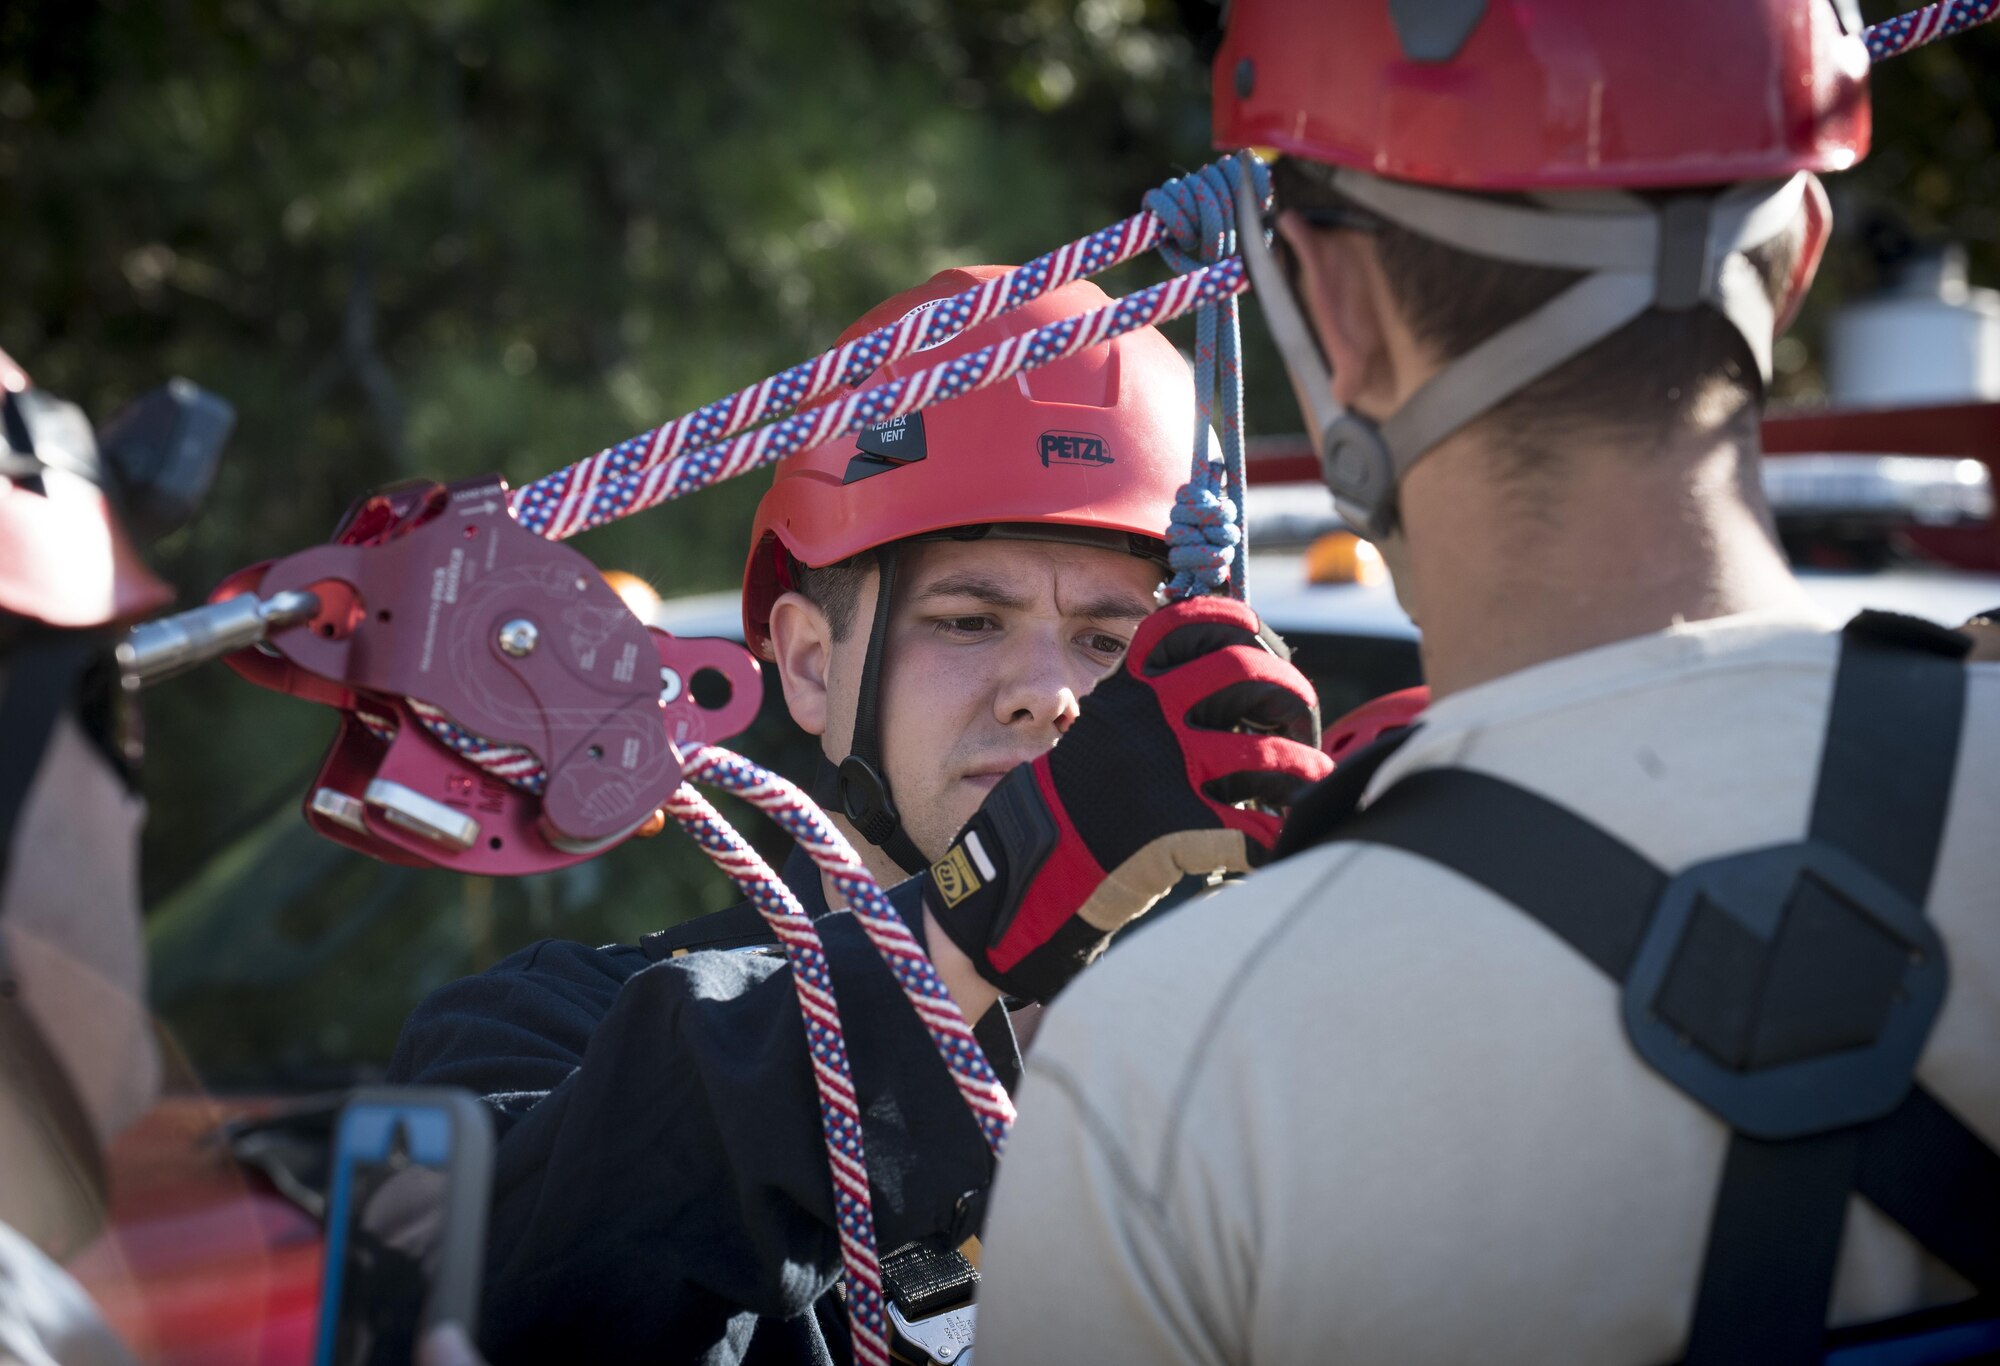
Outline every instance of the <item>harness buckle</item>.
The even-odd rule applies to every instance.
[[[925,1361],[942,1366],[971,1366],[977,1305],[970,1303],[914,1320],[907,1318],[892,1297],[888,1303],[888,1312],[897,1336],[901,1342],[922,1351]]]
[[[1871,1121],[1892,1111],[1910,1091],[1917,1061],[1944,998],[1948,970],[1943,942],[1920,908],[1855,859],[1825,843],[1808,840],[1700,863],[1673,878],[1662,895],[1625,980],[1621,1013],[1629,1039],[1646,1062],[1741,1133],[1767,1141],[1795,1138]]]

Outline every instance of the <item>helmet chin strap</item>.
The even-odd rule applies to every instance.
[[[1625,193],[1540,196],[1547,208],[1509,204],[1336,168],[1333,182],[1342,193],[1383,219],[1470,254],[1522,264],[1587,272],[1581,280],[1444,366],[1381,423],[1345,409],[1331,395],[1331,372],[1271,251],[1247,174],[1235,187],[1240,249],[1268,323],[1317,439],[1322,472],[1344,519],[1363,534],[1378,538],[1394,528],[1396,490],[1414,464],[1459,429],[1648,311],[1713,307],[1740,331],[1768,385],[1775,326],[1772,306],[1746,253],[1776,237],[1790,225],[1804,201],[1808,177],[1739,186],[1720,195],[1683,195],[1657,206]]]
[[[821,753],[810,792],[816,802],[842,811],[859,835],[888,855],[908,875],[919,873],[930,863],[906,833],[887,784],[880,739],[881,664],[890,628],[900,546],[892,542],[874,550],[878,571],[878,592],[860,679],[850,752],[837,766]]]

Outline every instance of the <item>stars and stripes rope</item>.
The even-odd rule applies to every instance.
[[[439,707],[413,699],[405,699],[404,704],[425,730],[449,748],[485,772],[534,795],[541,795],[547,787],[547,771],[537,756],[525,747],[496,743],[476,735],[453,722]],[[401,727],[391,714],[357,707],[354,715],[375,738],[385,744],[392,743]]]
[[[828,1154],[855,1358],[864,1366],[888,1366],[891,1360],[859,1109],[824,947],[816,930],[791,891],[700,794],[685,782],[668,799],[665,808],[757,908],[786,951],[801,1008]]]
[[[597,489],[607,483],[631,478],[694,449],[715,444],[764,422],[791,413],[843,386],[853,387],[883,365],[943,342],[969,327],[1002,315],[1043,294],[1136,257],[1160,244],[1167,230],[1152,208],[1063,246],[1024,265],[649,431],[631,438],[515,491],[511,501],[520,523],[552,539],[562,539],[597,523],[590,516]],[[1217,165],[1234,166],[1233,155]]]
[[[997,1157],[1015,1115],[1011,1101],[925,954],[848,843],[797,787],[725,748],[706,746],[691,751],[684,760],[684,781],[664,807],[757,908],[783,947],[791,968],[819,1098],[856,1360],[867,1366],[887,1366],[891,1359],[859,1106],[824,944],[794,894],[691,784],[709,783],[731,792],[776,819],[825,871],[912,1003]]]
[[[1148,196],[1148,209],[995,278],[521,488],[510,496],[511,509],[522,526],[556,540],[686,495],[794,453],[1050,364],[1131,331],[1204,309],[1203,337],[1211,336],[1214,307],[1248,288],[1242,261],[1233,257],[1189,270],[1212,226],[1188,209],[1210,182],[1226,184],[1239,162],[1234,154],[1193,176],[1170,181]],[[1085,314],[1072,316],[803,413],[745,430],[861,380],[885,363],[937,344],[1078,278],[1099,272],[1159,245],[1178,250],[1169,260],[1185,273]],[[419,723],[442,743],[502,779],[534,793],[546,786],[546,773],[530,752],[481,739],[434,710],[412,707]],[[1269,184],[1260,161],[1249,160],[1267,201]],[[1238,585],[1243,561],[1240,533],[1233,540]],[[1221,533],[1209,526],[1194,535],[1212,540]],[[1223,510],[1240,514],[1240,496]],[[1240,423],[1230,421],[1225,436],[1235,436]]]
[[[825,872],[896,979],[932,1039],[995,1156],[1000,1156],[1015,1115],[1012,1101],[928,957],[850,845],[797,786],[749,760],[720,747],[703,746],[683,759],[687,779],[723,788],[773,818]]]
[[[1989,21],[2000,15],[2000,0],[1940,0],[1935,3],[1870,26],[1863,31],[1862,38],[1872,60],[1878,62]]]
[[[802,450],[976,390],[1057,361],[1129,332],[1176,318],[1198,306],[1234,296],[1248,287],[1242,260],[1233,257],[1132,293],[1100,309],[1064,318],[911,374],[652,466],[610,476],[578,495],[579,504],[566,515],[563,525],[574,532],[595,527],[707,487]],[[517,516],[533,529],[536,514],[522,501]]]

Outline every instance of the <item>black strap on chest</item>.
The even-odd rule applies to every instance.
[[[1707,862],[1672,875],[1579,814],[1512,784],[1467,769],[1429,768],[1402,779],[1359,815],[1301,803],[1281,850],[1335,838],[1391,845],[1443,865],[1513,903],[1622,985],[1622,1022],[1641,1057],[1732,1128],[1686,1351],[1689,1364],[1818,1362],[1828,1347],[1825,1325],[1849,1192],[1859,1192],[1987,1297],[2000,1296],[2000,1156],[1914,1080],[1915,1065],[1945,995],[1944,946],[1922,913],[1948,808],[1965,702],[1964,637],[1906,618],[1866,612],[1846,629],[1806,839]]]

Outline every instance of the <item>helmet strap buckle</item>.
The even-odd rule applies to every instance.
[[[1669,311],[1683,311],[1698,306],[1713,294],[1714,271],[1710,263],[1714,200],[1711,196],[1677,196],[1658,208],[1658,245],[1654,307]]]
[[[884,778],[869,759],[857,753],[849,755],[837,765],[837,790],[839,806],[859,834],[871,843],[882,844],[894,831],[900,822]]]

